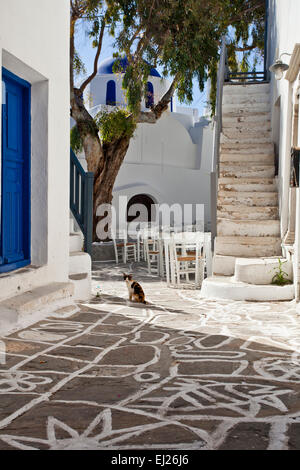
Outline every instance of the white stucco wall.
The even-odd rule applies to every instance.
[[[66,281],[68,277],[69,233],[69,28],[69,0],[0,0],[0,64],[9,70],[32,84],[31,127],[32,152],[31,159],[31,210],[32,214],[31,239],[32,265],[41,266],[33,272],[26,272],[22,274],[10,273],[9,285],[0,275],[0,299],[50,282]],[[1,287],[6,282],[4,291]]]
[[[283,237],[288,227],[288,201],[289,183],[291,136],[293,85],[284,78],[278,81],[274,79],[274,74],[270,72],[272,101],[272,127],[277,130],[273,134],[274,142],[278,144],[279,160],[279,179],[280,201],[281,227],[281,233]],[[300,4],[299,0],[270,0],[269,27],[269,36],[268,65],[271,65],[283,53],[287,53],[292,54],[295,44],[300,42],[300,31],[299,27],[300,9]],[[288,64],[290,60],[289,56],[283,55],[282,61]],[[276,110],[276,106],[280,101],[280,108]]]
[[[113,204],[118,212],[118,196],[127,196],[128,200],[133,196],[140,194],[146,194],[152,197],[156,203],[161,204],[166,203],[170,205],[177,203],[181,205],[188,204],[204,204],[205,223],[207,228],[210,221],[210,173],[212,153],[212,125],[205,121],[202,126],[194,129],[198,136],[198,141],[194,144],[190,134],[176,119],[172,113],[168,113],[155,125],[144,124],[138,128],[137,137],[131,142],[127,155],[118,175],[114,188]],[[157,145],[152,145],[153,140]]]
[[[119,215],[119,196],[127,196],[128,202],[131,197],[141,194],[147,194],[158,204],[164,204],[172,205],[178,202],[183,208],[183,204],[204,204],[205,227],[209,229],[210,219],[210,177],[213,141],[213,133],[212,126],[209,121],[203,118],[196,122],[192,114],[185,114],[166,111],[156,124],[139,124],[132,139],[124,161],[117,177],[114,188],[112,203]],[[101,110],[102,104],[93,107],[89,111],[93,116]],[[78,155],[83,168],[87,167],[84,154]],[[96,85],[103,90],[103,81],[99,80]],[[101,100],[105,98],[104,94],[100,97],[101,91],[95,90]]]
[[[287,233],[289,218],[289,193],[290,171],[290,154],[293,144],[292,137],[293,115],[293,107],[295,103],[296,91],[299,85],[299,73],[294,82],[288,81],[285,76],[279,81],[275,80],[274,74],[270,72],[272,100],[272,119],[273,139],[275,143],[279,158],[279,185],[280,203],[281,233],[282,237]],[[292,54],[294,49],[295,44],[300,43],[300,30],[299,26],[300,10],[300,4],[299,0],[270,0],[269,26],[268,45],[269,43],[268,56],[268,66],[270,65],[284,53]],[[296,226],[294,266],[294,276],[296,288],[296,299],[299,300],[299,283],[300,275],[299,266],[300,244],[300,226],[299,215],[300,205],[299,188],[297,191]],[[292,58],[284,54],[281,58],[283,62],[289,64]],[[298,133],[298,146],[300,146],[299,135]]]

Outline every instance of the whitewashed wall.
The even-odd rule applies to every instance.
[[[31,111],[32,125],[32,172],[31,176],[32,234],[31,244],[32,264],[41,267],[32,272],[20,274],[10,273],[7,277],[0,276],[0,299],[51,282],[67,281],[68,277],[69,235],[69,30],[69,0],[0,0],[0,67],[4,67],[32,84],[32,107]]]
[[[195,129],[199,139],[195,144],[190,134],[177,120],[172,113],[168,113],[155,125],[144,124],[139,126],[136,138],[132,140],[127,155],[115,182],[113,204],[118,212],[118,196],[126,195],[129,199],[136,194],[147,194],[158,204],[166,203],[170,205],[176,203],[183,204],[205,204],[205,219],[206,227],[210,220],[210,173],[212,150],[212,127],[207,121]],[[150,144],[154,141],[155,145]]]
[[[195,122],[193,115],[167,112],[154,124],[139,124],[131,141],[127,153],[116,180],[113,193],[113,205],[119,214],[119,196],[127,196],[128,200],[132,197],[139,194],[147,194],[158,204],[166,203],[170,205],[177,203],[182,205],[194,203],[205,205],[205,225],[209,228],[210,220],[210,171],[211,166],[213,133],[211,124],[205,119]],[[93,116],[101,109],[101,105],[91,108],[90,112]],[[83,153],[79,158],[84,168],[87,168]]]
[[[292,129],[293,103],[295,99],[296,88],[298,87],[298,77],[293,84],[284,77],[278,81],[274,79],[274,74],[270,73],[271,84],[272,108],[272,118],[273,138],[279,157],[279,173],[278,177],[279,181],[281,232],[283,237],[288,229],[289,211],[289,192],[290,170],[290,153],[292,145]],[[271,64],[284,53],[292,54],[295,44],[300,43],[300,30],[299,26],[300,12],[300,4],[299,0],[270,0],[269,29],[269,33],[268,42],[269,46],[268,55],[268,66]],[[296,283],[296,297],[299,298],[299,264],[300,226],[299,221],[300,199],[298,194],[298,203],[296,212],[298,228],[297,227],[296,236],[294,266],[294,276]],[[291,59],[288,55],[283,55],[281,60],[289,65]],[[298,144],[300,147],[300,140]]]

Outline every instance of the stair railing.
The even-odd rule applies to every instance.
[[[213,158],[211,176],[211,234],[212,250],[214,253],[214,243],[217,232],[217,197],[218,187],[219,165],[220,141],[220,137],[222,130],[222,111],[223,89],[224,81],[226,80],[228,71],[227,62],[227,52],[225,38],[223,36],[221,47],[217,79],[216,103],[215,114],[213,120]]]
[[[93,188],[94,176],[92,172],[85,172],[77,157],[71,148],[70,151],[70,209],[84,236],[84,251],[91,255],[92,250],[93,228]]]

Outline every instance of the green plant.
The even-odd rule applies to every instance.
[[[82,138],[81,138],[77,125],[75,125],[70,131],[70,145],[75,154],[78,153],[82,152],[83,148]]]
[[[273,277],[272,280],[272,284],[275,285],[283,286],[288,284],[292,284],[292,281],[288,279],[288,275],[282,268],[283,264],[284,264],[288,261],[283,261],[280,259],[278,259],[278,267],[272,269],[276,270],[277,268],[277,271]]]
[[[102,140],[102,141],[106,143],[113,142],[119,139],[124,136],[131,137],[135,131],[136,125],[133,120],[129,118],[129,112],[125,110],[116,107],[111,110],[102,110],[96,115],[94,119],[98,128],[99,128]]]

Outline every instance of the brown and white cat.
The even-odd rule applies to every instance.
[[[144,291],[139,283],[133,280],[133,276],[130,274],[123,273],[123,277],[127,285],[129,295],[129,299],[131,302],[133,298],[137,303],[142,303],[146,304]]]

